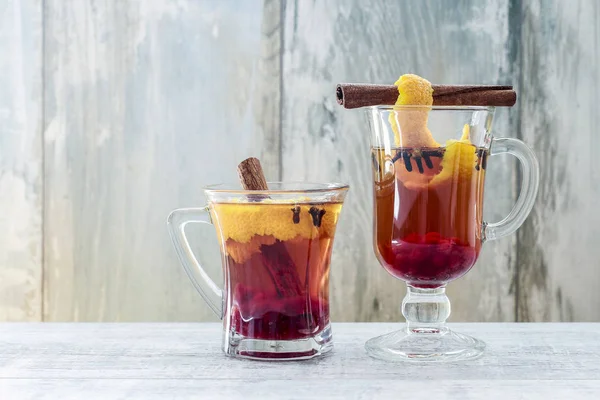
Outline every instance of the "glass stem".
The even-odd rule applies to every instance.
[[[451,312],[450,302],[445,292],[445,286],[434,288],[417,288],[407,284],[407,293],[402,303],[402,313],[406,319],[407,325],[407,331],[410,333],[443,333],[447,331],[446,325],[446,321]]]

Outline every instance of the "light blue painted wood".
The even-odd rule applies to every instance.
[[[392,84],[403,73],[414,73],[440,84],[516,84],[510,52],[509,32],[510,22],[510,1],[464,1],[451,8],[445,1],[420,2],[345,1],[288,2],[285,12],[285,50],[283,62],[284,91],[283,120],[283,178],[289,180],[341,180],[351,184],[337,232],[332,264],[332,318],[344,321],[401,321],[400,304],[404,294],[404,283],[390,276],[378,263],[372,250],[372,197],[368,124],[361,110],[344,110],[335,103],[335,85],[340,82],[363,82]],[[448,293],[453,305],[452,321],[514,321],[515,297],[511,285],[515,277],[515,237],[485,244],[477,265],[464,277],[449,285]],[[512,179],[514,161],[509,158],[494,158],[490,163],[486,180],[485,218],[495,222],[508,214],[513,203]],[[518,109],[498,110],[495,126],[498,136],[516,136],[511,117],[518,115]]]
[[[261,156],[268,179],[342,180],[352,184],[337,233],[332,269],[332,319],[340,321],[400,321],[401,282],[391,279],[375,259],[371,246],[371,196],[367,125],[360,111],[344,111],[334,103],[334,84],[343,81],[392,83],[401,73],[415,72],[437,83],[511,83],[520,96],[516,108],[498,110],[494,129],[498,136],[519,136],[532,145],[541,157],[542,183],[534,213],[517,236],[486,244],[476,268],[448,287],[455,321],[568,320],[599,321],[598,220],[596,202],[600,172],[594,157],[600,149],[593,133],[598,125],[600,8],[596,2],[578,1],[566,9],[561,2],[460,1],[452,8],[443,1],[370,2],[352,1],[279,2],[133,0],[126,2],[11,0],[0,4],[0,48],[6,56],[0,58],[0,217],[0,320],[106,321],[215,320],[179,267],[165,228],[165,217],[172,208],[203,205],[202,185],[236,178],[236,163],[249,156]],[[485,217],[495,221],[510,211],[519,177],[511,159],[494,158],[487,172]],[[198,228],[192,236],[211,275],[220,280],[220,262],[214,231]]]
[[[40,321],[42,313],[42,141],[41,137],[42,105],[42,9],[40,0],[13,0],[0,3],[0,204],[0,321]]]
[[[596,289],[600,281],[600,213],[598,208],[600,195],[600,169],[598,165],[600,142],[598,138],[600,93],[600,5],[597,1],[573,1],[566,7],[561,1],[541,1],[522,2],[521,13],[523,43],[521,65],[522,74],[520,132],[524,140],[532,145],[539,156],[541,171],[541,184],[534,212],[519,235],[519,287],[518,318],[524,321],[600,321],[600,292]]]
[[[171,209],[204,205],[202,187],[207,184],[237,180],[236,166],[239,161],[260,151],[261,143],[255,134],[254,99],[260,43],[261,7],[236,1],[172,1],[166,0],[111,2],[80,1],[75,4],[52,0],[46,2],[45,113],[46,118],[45,149],[46,153],[45,244],[46,319],[57,321],[216,320],[195,292],[177,260],[166,230],[166,218]],[[219,281],[221,269],[215,230],[200,227],[194,231],[194,242],[210,274]]]

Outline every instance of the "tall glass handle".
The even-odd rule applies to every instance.
[[[484,240],[494,240],[514,233],[522,224],[529,214],[534,204],[538,189],[539,183],[539,166],[535,154],[526,144],[519,140],[510,138],[497,138],[493,139],[490,151],[490,155],[504,154],[506,153],[515,156],[520,161],[522,169],[522,179],[520,193],[518,198],[514,206],[507,217],[496,223],[488,223],[484,224]]]
[[[223,292],[208,275],[195,257],[185,233],[185,228],[188,223],[200,223],[212,225],[208,207],[202,208],[191,208],[179,209],[172,211],[168,218],[167,223],[168,229],[179,259],[192,283],[196,289],[214,312],[221,320],[223,317]],[[195,278],[198,273],[200,279]]]

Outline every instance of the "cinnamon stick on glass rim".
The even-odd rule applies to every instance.
[[[433,91],[433,106],[487,106],[512,107],[516,102],[516,94],[512,86],[490,85],[432,85]],[[394,105],[398,98],[398,87],[394,85],[362,84],[352,83],[342,83],[337,85],[336,92],[337,103],[348,109],[381,105]]]
[[[257,158],[251,157],[242,161],[237,168],[240,182],[244,190],[268,190],[267,184],[260,161]]]

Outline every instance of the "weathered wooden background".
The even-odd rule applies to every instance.
[[[437,83],[511,83],[519,90],[518,106],[497,112],[495,135],[521,138],[534,147],[540,159],[542,183],[534,211],[518,235],[486,244],[478,264],[467,276],[450,285],[454,321],[600,321],[600,168],[596,160],[600,147],[595,130],[600,126],[600,1],[542,0],[385,1],[337,0],[293,1],[141,0],[121,1],[1,0],[0,11],[0,321],[184,321],[215,320],[179,267],[164,224],[170,209],[203,204],[202,185],[235,179],[235,164],[249,155],[261,156],[269,179],[348,181],[351,187],[335,243],[332,278],[332,318],[336,321],[400,321],[400,302],[405,289],[379,266],[372,252],[371,189],[367,125],[361,111],[344,111],[334,103],[334,85],[341,81],[393,82],[401,73],[415,72]],[[486,187],[486,219],[498,220],[508,212],[518,193],[518,172],[513,159],[498,157],[491,162]],[[215,232],[199,227],[193,236],[213,278],[221,279]]]

